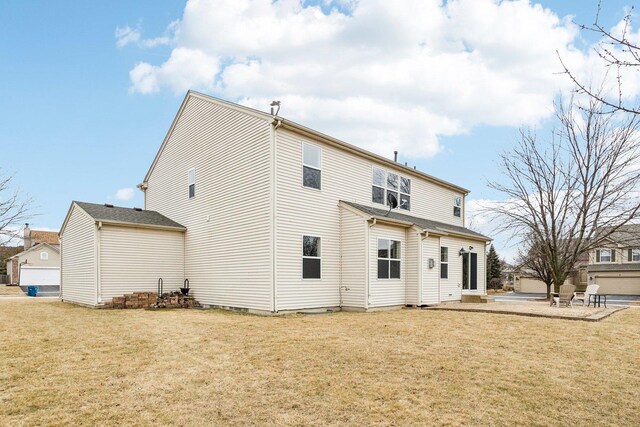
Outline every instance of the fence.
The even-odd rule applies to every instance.
[[[0,275],[0,284],[9,284],[9,275],[1,274]]]

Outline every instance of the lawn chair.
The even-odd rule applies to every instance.
[[[574,293],[576,288],[574,285],[561,285],[559,289],[558,299],[552,298],[551,305],[556,304],[559,308],[563,304],[572,307],[572,302],[574,297]]]
[[[599,285],[593,284],[592,285],[588,285],[585,291],[583,292],[574,292],[574,300],[582,300],[583,302],[583,306],[587,305],[589,301],[591,295],[597,294],[599,287]]]

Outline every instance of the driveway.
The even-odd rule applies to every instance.
[[[500,302],[525,302],[534,299],[545,299],[547,294],[539,293],[518,293],[512,292],[505,294],[498,294],[492,295],[495,297],[495,301]],[[611,295],[607,294],[607,304],[620,305],[640,305],[640,295]]]
[[[59,286],[51,285],[38,285],[38,292],[36,297],[59,297]],[[20,286],[20,288],[27,296],[28,286]]]

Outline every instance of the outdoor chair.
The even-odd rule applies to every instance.
[[[566,306],[572,307],[572,302],[574,297],[574,293],[576,288],[574,285],[561,285],[559,289],[559,293],[558,297],[554,298],[552,297],[551,301],[551,305],[556,304],[559,308],[562,304],[566,304]]]
[[[590,285],[589,284],[584,292],[574,292],[574,300],[582,300],[583,302],[583,306],[588,305],[589,301],[591,295],[597,294],[600,285],[594,284]]]

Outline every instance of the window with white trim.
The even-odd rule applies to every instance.
[[[615,251],[611,249],[601,249],[596,251],[596,262],[598,263],[602,263],[615,262]]]
[[[193,168],[188,170],[188,194],[190,199],[195,197],[195,191],[196,173],[195,168]]]
[[[640,249],[636,248],[637,249],[629,249],[628,252],[628,261],[632,262],[636,262],[640,261]]]
[[[303,236],[302,249],[303,254],[302,261],[302,273],[303,279],[321,279],[321,237],[309,236]]]
[[[443,279],[448,279],[448,247],[441,247],[440,250],[440,278]]]
[[[377,243],[378,257],[377,255],[378,263],[378,279],[401,279],[401,242],[393,240],[379,238]]]
[[[45,260],[45,261],[49,259],[49,255],[48,252],[44,251],[43,251],[41,252],[40,253],[40,260]]]
[[[303,143],[303,186],[320,190],[321,188],[321,175],[322,151],[320,147],[307,143]]]
[[[455,196],[454,199],[453,215],[456,217],[461,217],[461,204],[462,198],[459,196]]]
[[[398,201],[398,209],[410,210],[411,194],[411,179],[404,177],[392,172],[388,172],[383,169],[374,166],[372,170],[372,202],[388,206],[388,195],[393,194]]]

